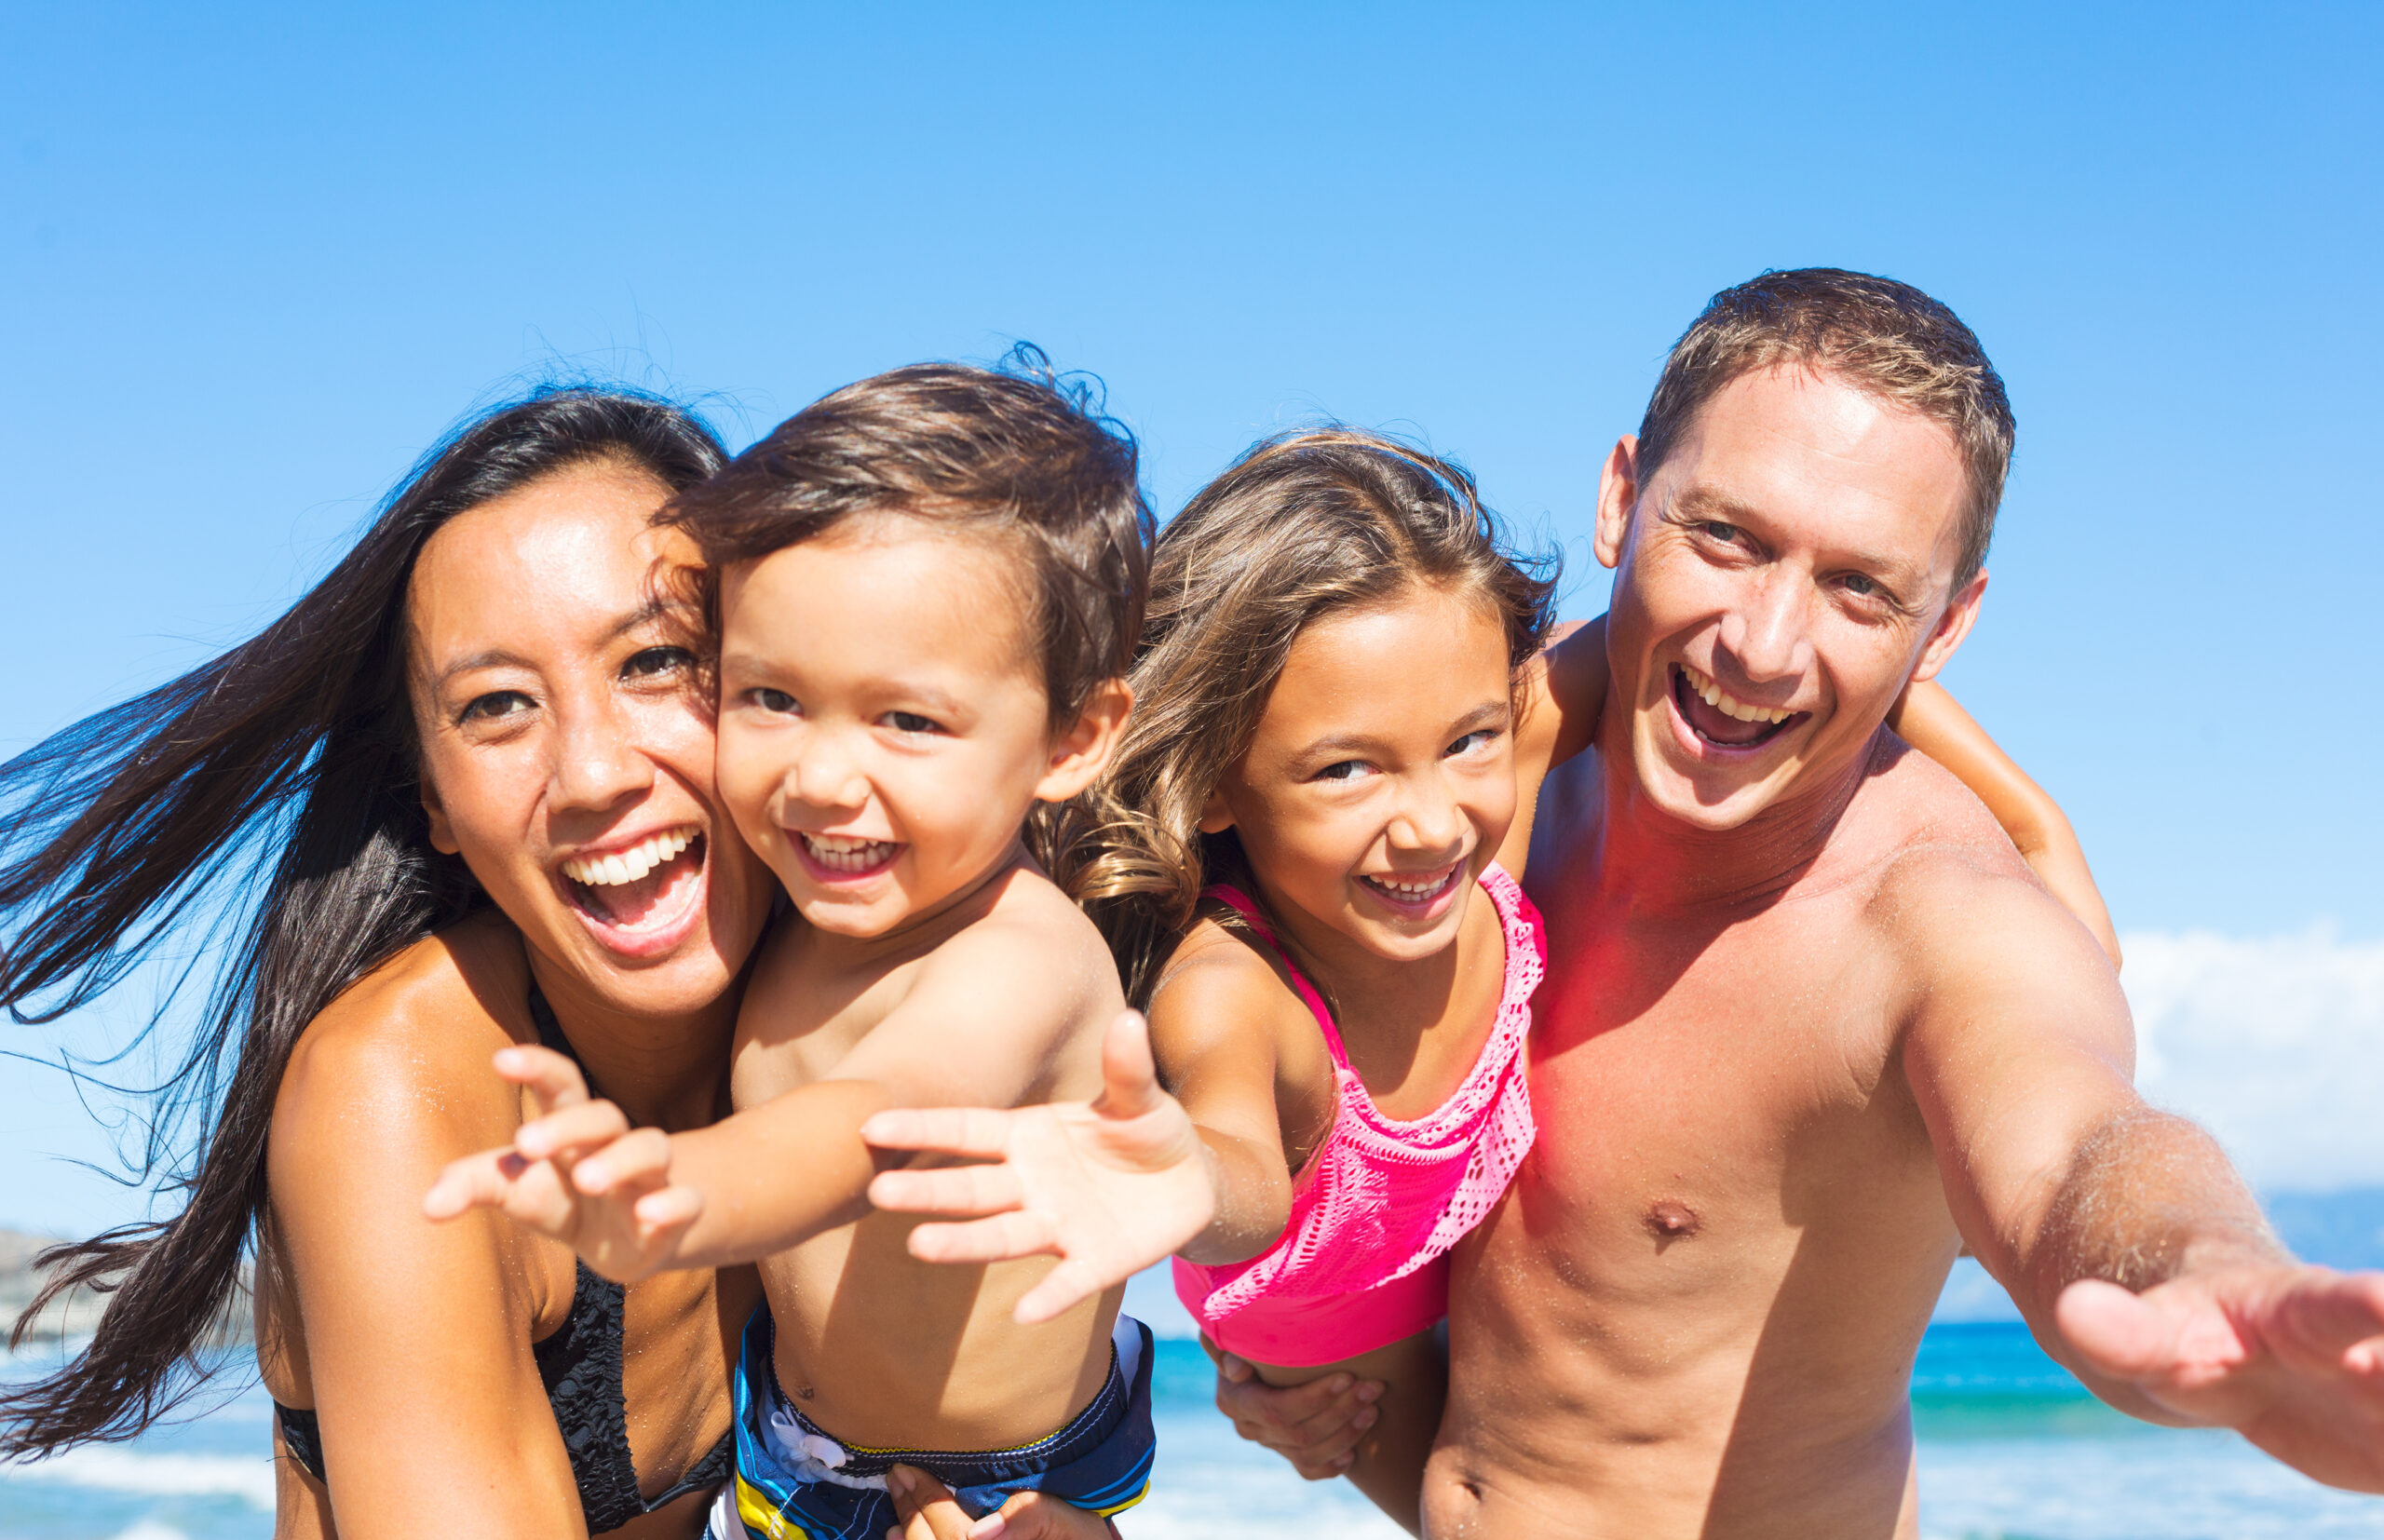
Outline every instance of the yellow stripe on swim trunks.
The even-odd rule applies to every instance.
[[[770,1540],[810,1540],[809,1532],[786,1519],[765,1494],[741,1476],[736,1478],[737,1505],[739,1518],[750,1530]]]
[[[1153,1484],[1147,1479],[1144,1486],[1130,1497],[1115,1506],[1092,1510],[1100,1517],[1112,1518],[1116,1515],[1134,1506],[1146,1498]]]

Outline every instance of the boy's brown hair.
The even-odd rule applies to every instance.
[[[1638,485],[1646,487],[1702,405],[1737,378],[1784,364],[1838,377],[1866,392],[1919,412],[1945,426],[1955,439],[1970,485],[1954,588],[1957,593],[1984,565],[2013,449],[2014,423],[2003,383],[1973,332],[1946,306],[1910,284],[1831,267],[1770,272],[1718,293],[1674,345],[1646,409],[1638,435]]]
[[[995,369],[933,362],[898,369],[849,385],[814,402],[735,458],[720,474],[674,496],[657,519],[691,538],[703,562],[691,577],[716,636],[720,571],[827,534],[854,518],[894,515],[983,534],[1014,547],[1027,578],[1028,627],[1055,730],[1075,722],[1101,683],[1128,674],[1142,630],[1155,519],[1139,482],[1139,451],[1131,433],[1104,411],[1099,383],[1086,375],[1057,376],[1039,349],[1022,344]],[[1086,841],[1109,821],[1097,793],[1086,806],[1036,807],[1029,840],[1054,880],[1075,894],[1097,853]]]

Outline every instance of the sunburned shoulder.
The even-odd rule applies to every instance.
[[[489,1058],[498,1048],[531,1036],[526,1009],[528,969],[516,931],[498,915],[474,917],[407,947],[339,996],[305,1029],[283,1074],[274,1114],[277,1134],[337,1132],[342,1147],[407,1128],[427,1133],[448,1129],[459,1138],[502,1137],[518,1119],[520,1094],[494,1073]],[[276,1138],[278,1155],[291,1141]]]

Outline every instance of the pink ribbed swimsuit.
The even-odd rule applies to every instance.
[[[1405,1122],[1384,1116],[1355,1073],[1327,1006],[1244,893],[1218,885],[1206,892],[1231,906],[1281,956],[1294,986],[1314,1015],[1334,1060],[1336,1087],[1334,1121],[1295,1181],[1288,1223],[1273,1248],[1249,1262],[1212,1267],[1174,1260],[1177,1294],[1213,1342],[1255,1362],[1309,1367],[1345,1359],[1428,1330],[1446,1314],[1447,1250],[1490,1212],[1535,1136],[1523,1050],[1530,1021],[1530,998],[1544,972],[1545,935],[1540,917],[1515,880],[1493,862],[1479,878],[1503,923],[1507,975],[1497,1017],[1478,1060],[1452,1098],[1426,1117]]]

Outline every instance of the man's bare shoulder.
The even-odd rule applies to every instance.
[[[305,1029],[291,1054],[276,1100],[275,1128],[277,1155],[286,1157],[304,1148],[311,1158],[322,1153],[318,1135],[345,1149],[383,1138],[504,1137],[518,1119],[519,1093],[495,1074],[489,1058],[498,1047],[535,1038],[527,1015],[528,970],[517,932],[499,915],[476,916],[403,950],[340,995]]]

